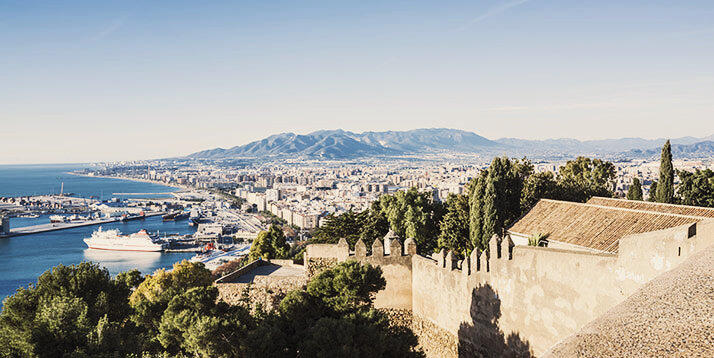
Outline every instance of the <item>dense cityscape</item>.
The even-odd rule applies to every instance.
[[[551,0],[353,1],[37,1],[0,1],[0,309],[0,358],[545,358],[714,357],[714,1],[555,1]]]

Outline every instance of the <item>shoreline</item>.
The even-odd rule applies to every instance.
[[[114,179],[153,184],[174,188],[182,190],[192,190],[193,188],[176,184],[172,184],[153,180],[147,179],[136,178],[120,176],[93,175],[74,172],[66,172],[66,174],[91,178],[97,178]],[[170,194],[175,192],[168,192],[165,194]]]

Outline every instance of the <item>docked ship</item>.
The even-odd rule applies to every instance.
[[[139,214],[133,215],[126,213],[128,214],[124,214],[120,217],[120,221],[123,222],[134,220],[143,219],[145,218],[145,214],[142,210]]]
[[[50,223],[63,223],[67,221],[67,217],[60,215],[53,215],[49,216]]]
[[[188,218],[189,218],[189,213],[180,211],[176,211],[176,212],[169,213],[162,216],[162,220],[165,221],[175,221],[184,220]]]
[[[162,251],[168,247],[167,243],[160,242],[157,238],[150,235],[146,230],[142,230],[136,233],[129,235],[121,235],[117,229],[103,231],[100,226],[99,230],[95,231],[90,238],[85,238],[84,242],[92,249],[124,251],[133,251],[156,252]]]

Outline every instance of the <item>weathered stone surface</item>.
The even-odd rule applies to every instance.
[[[648,283],[626,300],[557,345],[545,356],[554,357],[626,357],[630,356],[655,357],[714,357],[714,245],[705,251],[695,255],[677,268],[661,275]]]
[[[689,226],[633,235],[620,239],[618,253],[597,253],[546,247],[514,246],[511,239],[494,237],[489,241],[489,249],[483,253],[475,252],[459,266],[446,265],[447,255],[443,250],[431,258],[410,254],[412,244],[405,242],[405,255],[384,255],[380,239],[376,240],[372,254],[365,257],[353,255],[348,258],[382,267],[387,284],[387,288],[376,295],[375,307],[382,309],[412,310],[412,327],[428,357],[483,356],[523,356],[543,354],[551,347],[624,300],[653,278],[678,266],[690,257],[714,244],[714,221],[698,222],[695,235]],[[307,251],[314,253],[307,262],[313,270],[342,261],[343,253],[336,245],[323,245]],[[695,333],[712,331],[711,324],[698,327]],[[649,356],[648,352],[629,349],[630,355]],[[676,318],[668,317],[666,325],[676,328]],[[679,351],[672,355],[695,356],[692,351]],[[639,344],[638,336],[642,331],[632,335],[632,344]],[[407,322],[407,315],[402,315],[395,322]],[[680,345],[686,350],[693,346],[687,342]],[[711,348],[710,340],[701,339]],[[587,352],[575,346],[576,352]],[[679,290],[669,289],[675,295]],[[711,314],[700,315],[710,319]],[[608,344],[617,340],[608,338]],[[673,353],[664,349],[663,354]]]
[[[355,247],[355,257],[359,258],[363,258],[367,256],[367,249],[365,244],[363,240],[361,239],[360,239],[356,242]]]
[[[442,357],[447,358],[454,357],[458,357],[458,340],[457,336],[441,328],[428,320],[418,316],[412,315],[412,330],[417,335],[419,343],[419,347],[423,350],[428,357]]]
[[[306,262],[306,271],[308,278],[310,278],[319,273],[331,267],[335,266],[338,262],[338,258],[331,258],[309,257]]]
[[[219,283],[215,284],[219,291],[219,298],[230,304],[247,304],[253,309],[259,304],[266,310],[270,311],[276,308],[280,301],[291,290],[304,288],[308,280],[304,277],[279,277],[259,276],[254,279],[253,283]]]
[[[379,310],[386,313],[389,318],[390,324],[394,326],[408,327],[411,328],[413,320],[412,319],[412,314],[411,310],[405,309],[399,309],[383,308]]]

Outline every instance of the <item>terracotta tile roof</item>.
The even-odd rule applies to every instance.
[[[691,216],[697,216],[709,218],[714,218],[714,208],[669,204],[630,200],[610,198],[600,197],[593,197],[586,203],[597,205],[630,209],[649,211],[664,213],[668,213]]]
[[[607,252],[617,252],[619,239],[628,235],[654,231],[694,223],[702,220],[707,217],[685,215],[599,205],[542,199],[522,218],[510,228],[509,232],[528,236],[538,233],[547,233],[551,235],[548,239]]]

